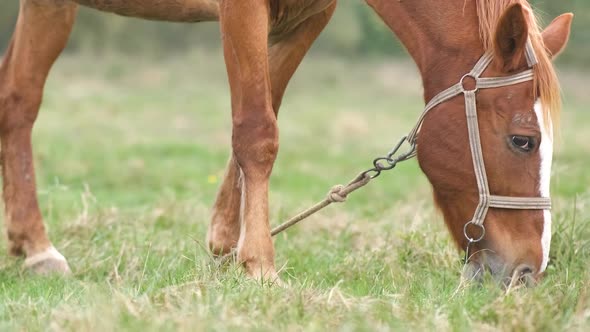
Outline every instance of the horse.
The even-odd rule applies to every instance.
[[[426,103],[451,86],[458,86],[459,95],[448,97],[424,114],[415,137],[419,165],[432,186],[434,200],[458,249],[469,251],[467,275],[475,277],[485,270],[501,279],[516,274],[541,279],[547,266],[551,233],[551,214],[547,205],[553,144],[552,129],[560,108],[559,86],[552,61],[564,48],[569,37],[573,14],[562,14],[541,31],[529,3],[524,0],[455,0],[443,1],[365,0],[368,4],[401,41],[416,64],[422,79]],[[20,9],[15,31],[0,67],[0,141],[6,223],[10,254],[25,256],[24,266],[37,274],[69,273],[70,269],[66,259],[52,244],[47,235],[37,200],[31,141],[31,132],[41,104],[45,81],[54,62],[65,47],[80,5],[115,14],[158,20],[186,22],[219,21],[223,39],[223,50],[231,94],[232,128],[232,148],[225,175],[216,198],[207,235],[208,247],[216,257],[234,252],[248,277],[270,280],[280,280],[275,268],[275,253],[269,225],[268,203],[269,180],[279,147],[277,116],[288,83],[311,46],[329,21],[337,5],[336,0],[20,0]],[[526,80],[479,90],[479,85],[497,78],[508,78],[528,70]],[[492,205],[493,197],[505,197],[504,203]],[[487,55],[485,66],[480,65],[482,55]]]

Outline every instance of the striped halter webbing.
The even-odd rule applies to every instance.
[[[551,199],[547,197],[516,197],[492,195],[489,190],[479,132],[476,98],[476,92],[480,89],[494,88],[514,85],[533,80],[534,76],[532,68],[538,63],[530,39],[526,46],[526,57],[529,69],[518,74],[505,77],[481,78],[480,76],[493,60],[493,53],[489,51],[482,56],[472,70],[461,78],[459,82],[435,96],[426,106],[416,125],[407,137],[407,141],[412,145],[416,144],[418,133],[428,112],[440,104],[460,94],[464,95],[470,147],[479,193],[479,202],[472,219],[464,225],[464,234],[469,244],[481,241],[485,234],[485,229],[483,224],[489,208],[514,209],[547,210],[551,209]],[[469,225],[477,226],[481,231],[480,236],[470,237],[467,229]],[[469,77],[475,81],[475,88],[467,91],[464,86],[464,80]]]

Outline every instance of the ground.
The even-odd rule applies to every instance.
[[[81,331],[137,330],[145,331],[226,329],[265,330],[435,330],[584,330],[590,323],[590,273],[588,269],[590,229],[590,174],[587,170],[590,148],[587,81],[577,71],[563,70],[565,101],[553,174],[554,234],[547,277],[535,288],[504,291],[488,280],[481,286],[460,286],[461,259],[432,203],[430,187],[414,161],[407,162],[350,196],[347,203],[331,207],[276,238],[277,261],[286,289],[248,281],[235,265],[219,267],[205,249],[205,236],[212,203],[229,152],[231,127],[227,83],[220,52],[197,51],[178,57],[147,60],[142,57],[102,56],[66,56],[59,61],[48,83],[34,138],[39,197],[52,240],[70,261],[74,276],[66,279],[32,277],[21,269],[22,260],[0,255],[0,330],[58,330]],[[345,182],[370,165],[372,158],[383,154],[408,130],[423,107],[420,83],[410,62],[339,59],[317,56],[307,59],[289,89],[280,116],[281,149],[271,182],[271,223],[275,225],[323,197],[332,185]],[[0,252],[6,252],[6,239],[1,238]]]

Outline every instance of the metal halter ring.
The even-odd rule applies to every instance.
[[[462,93],[471,92],[476,92],[478,91],[477,82],[477,77],[471,76],[473,75],[469,73],[467,74],[466,74],[461,78],[460,83],[462,91]],[[465,88],[464,81],[468,77],[473,79],[475,81],[475,85],[474,89],[470,90],[466,90]]]
[[[468,221],[464,226],[464,234],[465,238],[470,242],[468,243],[476,243],[480,241],[484,238],[485,234],[485,228],[484,226],[479,224],[476,224],[472,221]],[[472,225],[480,228],[481,229],[481,233],[479,237],[477,238],[473,238],[468,235],[467,230],[467,229],[469,225]]]

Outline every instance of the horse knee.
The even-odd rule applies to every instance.
[[[35,91],[29,91],[25,90],[21,91],[17,91],[13,89],[3,89],[0,86],[0,134],[3,134],[12,130],[22,128],[32,127],[37,117],[42,97],[41,92]]]
[[[246,175],[253,174],[257,174],[265,177],[269,176],[278,152],[279,143],[278,136],[278,128],[276,118],[272,112],[267,112],[262,116],[252,116],[234,121],[232,143],[233,149],[237,162]]]
[[[20,128],[28,126],[32,126],[37,117],[42,98],[43,83],[35,79],[35,75],[23,75],[23,70],[18,64],[18,58],[13,41],[10,45],[3,61],[0,65],[0,134],[15,128]]]

